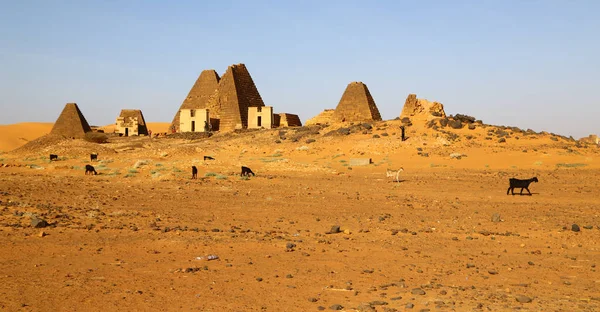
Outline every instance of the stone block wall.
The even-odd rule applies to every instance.
[[[258,129],[262,128],[269,129],[273,128],[274,123],[273,112],[273,108],[268,106],[264,106],[260,107],[248,107],[248,118],[247,125],[248,123],[247,129]]]
[[[180,112],[180,132],[205,132],[205,123],[210,120],[210,115],[208,109],[182,109]]]
[[[277,115],[278,117],[278,121],[277,126],[280,127],[297,127],[302,126],[302,124],[298,115],[285,113],[281,113]]]

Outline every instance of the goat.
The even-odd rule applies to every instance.
[[[90,154],[90,157],[91,161],[96,161],[94,160],[98,161],[97,160],[98,155],[95,153],[91,153],[93,154]]]
[[[214,160],[214,158],[210,156],[204,156],[204,160]]]
[[[196,166],[192,166],[192,179],[197,179],[197,175],[198,171]]]
[[[86,168],[85,174],[87,175],[90,174],[97,175],[97,172],[96,172],[94,167],[88,164],[85,168]]]
[[[250,176],[251,173],[254,177],[255,175],[254,173],[250,168],[243,166],[241,168],[242,172],[241,170],[241,176]]]
[[[399,178],[400,171],[401,172],[403,172],[403,168],[401,167],[398,169],[387,169],[386,172],[386,177],[395,177],[396,182],[400,183]]]
[[[522,180],[514,178],[510,178],[509,181],[510,186],[509,187],[507,191],[507,196],[511,191],[513,196],[514,194],[514,188],[521,188],[520,195],[524,194],[523,193],[523,189],[525,189],[528,191],[529,195],[533,195],[532,194],[528,188],[528,187],[532,182],[536,182],[537,184],[538,180],[537,177],[532,177],[534,178],[523,180]]]
[[[54,154],[51,154],[49,155],[50,161],[57,160],[58,160],[58,156]]]

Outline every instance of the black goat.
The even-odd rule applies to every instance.
[[[94,167],[88,164],[85,168],[86,168],[85,174],[87,175],[90,174],[97,175],[97,172],[96,172]]]
[[[507,196],[511,191],[513,196],[514,194],[514,188],[521,188],[520,195],[524,194],[523,193],[523,189],[525,189],[528,191],[529,195],[532,195],[528,187],[532,182],[536,182],[537,184],[538,180],[537,177],[534,177],[530,179],[523,180],[512,178],[509,179],[510,186],[509,187],[507,191]]]
[[[192,179],[196,179],[197,177],[197,175],[198,171],[196,166],[192,166]]]
[[[93,154],[90,154],[90,157],[91,161],[96,161],[94,160],[98,161],[97,160],[98,155],[95,153],[91,153]]]
[[[214,158],[210,156],[204,156],[204,160],[214,160]]]
[[[50,161],[57,160],[58,160],[58,156],[54,154],[51,154],[49,155]]]
[[[242,172],[241,170],[241,176],[250,176],[251,173],[254,177],[255,175],[254,173],[250,168],[243,166],[241,168]]]

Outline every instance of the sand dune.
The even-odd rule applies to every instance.
[[[7,125],[0,125],[0,151],[6,152],[12,150],[21,146],[32,140],[49,133],[52,129],[53,123],[26,122]]]

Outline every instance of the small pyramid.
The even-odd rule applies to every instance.
[[[90,132],[92,131],[88,123],[83,115],[79,109],[76,103],[67,103],[64,108],[62,112],[56,121],[50,133],[56,135],[60,135],[72,138],[83,138],[86,132]]]
[[[366,85],[361,82],[352,82],[347,87],[340,101],[333,114],[332,119],[337,122],[344,121],[359,121],[374,120],[378,121],[382,120],[380,113]]]
[[[127,123],[130,119],[135,119],[137,122],[138,129],[137,134],[140,135],[148,135],[148,131],[142,111],[138,109],[122,109],[120,113],[119,117],[123,118],[123,121]]]
[[[230,65],[227,70],[220,80],[218,88],[210,99],[207,105],[211,118],[220,118],[218,130],[223,131],[230,131],[239,127],[243,128],[247,128],[248,124],[248,107],[265,107],[264,103],[245,65],[244,64]]]
[[[179,131],[180,125],[180,113],[181,109],[205,109],[208,101],[218,87],[220,78],[215,70],[203,70],[201,73],[185,99],[177,111],[171,124],[170,129],[175,129],[175,131]]]

